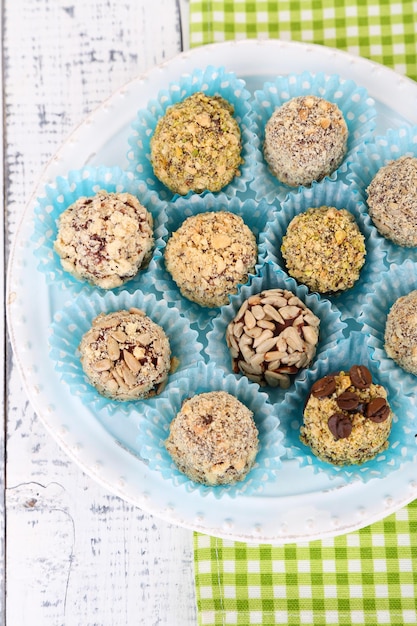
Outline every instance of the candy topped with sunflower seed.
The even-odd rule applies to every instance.
[[[99,393],[112,399],[124,401],[150,397],[160,393],[166,381],[171,367],[171,353],[169,341],[163,329],[140,310],[133,308],[129,310],[122,310],[106,314],[102,313],[93,320],[91,329],[83,335],[80,345],[80,357],[82,366],[89,380]]]
[[[291,379],[300,369],[308,366],[315,355],[318,341],[320,320],[294,293],[284,289],[270,289],[251,296],[244,302],[235,317],[229,324],[226,331],[226,339],[232,358],[233,370],[246,376],[251,380],[265,386],[288,388],[291,383]]]

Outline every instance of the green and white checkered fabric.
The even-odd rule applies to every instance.
[[[385,65],[416,80],[417,76],[417,6],[416,0],[301,0],[297,1],[235,0],[190,0],[190,47],[235,39],[258,38],[275,38],[320,44],[341,49]]]
[[[199,626],[239,625],[244,626],[276,625],[353,626],[357,625],[376,626],[383,624],[394,626],[417,624],[417,500],[407,507],[362,530],[331,539],[280,546],[263,544],[255,545],[218,539],[201,534],[194,534],[195,573]]]
[[[395,514],[362,530],[332,539],[279,546],[249,544],[223,540],[198,533],[194,535],[195,577],[199,626],[237,625],[252,626],[283,624],[288,625],[341,626],[364,625],[368,626],[417,624],[417,500]],[[189,0],[190,47],[229,40],[253,38],[274,38],[320,44],[345,50],[388,66],[417,81],[417,0],[301,0],[297,1],[235,0]]]

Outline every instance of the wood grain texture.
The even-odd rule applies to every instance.
[[[63,483],[53,482],[44,485],[34,482],[9,487],[7,492],[8,522],[8,545],[15,546],[8,560],[8,582],[7,587],[8,623],[15,624],[106,626],[110,624],[194,624],[193,602],[192,551],[188,532],[163,523],[112,496],[95,489],[87,480],[78,478],[69,467],[69,473],[75,484],[66,487]]]
[[[87,476],[65,455],[46,431],[30,407],[8,346],[7,351],[6,466],[7,560],[6,564],[7,602],[1,620],[11,626],[112,626],[165,624],[183,626],[196,624],[193,576],[192,533],[155,518],[108,493]],[[5,32],[4,38],[5,88],[6,250],[15,234],[25,205],[36,182],[48,161],[63,141],[86,114],[123,84],[154,65],[177,54],[182,44],[179,7],[185,4],[169,0],[138,0],[134,2],[110,0],[4,0]]]
[[[5,540],[5,516],[4,497],[0,498],[0,561],[2,565],[0,571],[0,623],[4,624],[5,589],[4,578]],[[1,213],[4,222],[4,162],[3,158],[4,154],[4,149],[0,156],[0,185]],[[1,379],[0,383],[3,391],[0,402],[1,414],[5,416],[5,367],[3,367],[0,375]],[[4,494],[5,480],[5,456],[4,453],[0,455],[0,483],[1,493]],[[3,312],[5,307],[4,296],[4,272],[1,272],[1,301]],[[1,259],[4,260],[4,228],[2,228],[0,236]],[[2,43],[3,23],[2,2],[0,1],[0,43]],[[5,365],[5,342],[1,341],[0,354],[1,362]],[[5,449],[4,428],[0,429],[0,443],[2,451]],[[0,89],[0,101],[2,111],[4,106],[3,89],[3,83]],[[5,335],[5,323],[4,316],[1,317],[1,331],[3,338]],[[0,75],[3,75],[2,68],[2,58],[0,58]]]

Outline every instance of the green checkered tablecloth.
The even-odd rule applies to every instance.
[[[388,66],[413,79],[417,79],[417,3],[413,0],[319,0],[281,1],[246,0],[222,1],[190,0],[190,46],[236,39],[257,38],[275,38],[320,44],[348,51]]]
[[[363,625],[369,626],[417,624],[417,500],[396,513],[359,531],[331,539],[279,546],[234,542],[194,533],[195,579],[199,626],[237,625],[252,626],[281,624],[294,625],[312,624],[316,626]],[[274,38],[315,43],[346,50],[390,67],[402,74],[417,80],[417,0],[337,0],[265,1],[261,0],[209,1],[189,0],[190,47],[228,40],[254,38]]]
[[[249,544],[224,540],[196,533],[194,537],[195,575],[198,613],[198,625],[203,626],[238,625],[242,626],[279,625],[350,626],[358,625],[375,626],[382,624],[394,626],[417,624],[417,500],[408,506],[380,521],[359,531],[331,539],[279,546]]]

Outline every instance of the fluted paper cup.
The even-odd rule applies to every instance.
[[[104,293],[105,291],[82,280],[78,280],[63,269],[59,256],[53,248],[57,236],[59,215],[81,197],[91,197],[101,190],[113,193],[127,192],[137,197],[140,203],[152,214],[154,225],[154,239],[153,256],[147,267],[139,270],[138,274],[120,287],[112,289],[116,293],[126,289],[132,293],[137,289],[152,288],[152,270],[153,264],[160,254],[163,238],[166,233],[165,224],[166,217],[165,205],[154,191],[150,191],[143,182],[136,180],[132,173],[126,172],[117,167],[85,167],[79,170],[70,171],[67,176],[58,177],[55,181],[45,186],[44,194],[38,198],[34,215],[34,232],[32,238],[35,244],[34,253],[38,263],[38,269],[44,274],[47,284],[56,285],[77,294],[86,289],[90,292],[98,290]]]
[[[173,203],[168,203],[167,214],[167,239],[181,226],[185,219],[202,213],[224,211],[232,213],[242,218],[246,225],[256,237],[257,243],[259,243],[260,235],[267,223],[272,217],[273,208],[265,202],[256,202],[250,199],[243,201],[236,197],[230,199],[224,194],[208,194],[203,197],[196,195],[189,198],[180,198]],[[172,303],[189,319],[191,324],[203,331],[209,328],[214,317],[218,315],[220,307],[205,307],[184,297],[170,274],[166,269],[164,256],[165,248],[163,248],[161,256],[155,265],[154,278],[155,278],[154,287],[168,303]],[[258,247],[258,260],[252,273],[258,274],[263,263],[263,249]],[[241,285],[237,285],[235,291],[239,291]]]
[[[380,368],[379,361],[371,354],[369,338],[364,332],[352,332],[348,338],[342,340],[335,346],[326,352],[318,362],[315,371],[308,371],[304,380],[295,381],[294,389],[286,396],[285,419],[281,418],[283,430],[285,434],[284,443],[290,451],[288,457],[297,459],[301,467],[310,466],[316,474],[324,472],[329,478],[343,477],[348,484],[355,480],[367,482],[375,478],[383,478],[392,472],[399,470],[402,464],[416,458],[417,448],[414,439],[416,423],[415,412],[410,397],[403,395],[389,375]],[[364,365],[370,370],[374,383],[381,385],[385,388],[388,394],[387,398],[394,415],[389,441],[389,447],[371,460],[359,465],[336,466],[321,460],[312,453],[310,448],[300,441],[300,428],[303,423],[303,410],[311,388],[315,381],[331,373],[342,371],[349,371],[350,367],[357,364]]]
[[[234,115],[239,125],[242,139],[242,153],[243,163],[240,168],[239,175],[235,177],[221,190],[230,197],[240,193],[244,193],[253,175],[253,166],[255,148],[253,126],[249,101],[251,94],[246,88],[245,80],[239,79],[233,72],[228,72],[222,67],[209,66],[203,70],[197,69],[191,73],[182,75],[178,81],[171,82],[165,89],[160,91],[154,99],[150,100],[146,108],[138,111],[135,119],[132,124],[131,131],[128,141],[130,148],[127,155],[129,163],[129,170],[134,173],[136,177],[144,181],[152,189],[156,190],[162,199],[171,200],[179,196],[167,188],[155,175],[151,161],[150,141],[159,119],[163,117],[169,107],[182,101],[196,92],[202,92],[207,95],[219,95],[234,107]]]
[[[307,370],[311,368],[315,370],[318,362],[330,347],[343,337],[343,331],[347,325],[341,320],[340,313],[328,300],[323,299],[317,294],[310,294],[305,286],[301,286],[278,267],[270,262],[266,262],[262,269],[260,276],[253,277],[248,285],[243,286],[238,295],[232,296],[230,304],[224,307],[213,322],[213,328],[207,333],[207,345],[204,350],[210,360],[226,373],[233,373],[231,354],[226,342],[226,331],[229,324],[234,318],[244,301],[251,296],[268,289],[284,289],[293,293],[320,319],[319,338],[315,356],[308,368],[300,369],[292,380],[305,379]],[[276,387],[261,387],[268,395],[272,403],[282,402],[288,390]],[[242,374],[233,374],[239,379]]]
[[[372,352],[373,359],[378,362],[380,371],[389,379],[391,384],[403,395],[415,396],[417,387],[417,377],[411,373],[406,371],[387,355],[385,348],[385,330],[388,313],[397,299],[417,289],[417,262],[409,259],[398,265],[393,263],[388,270],[382,273],[367,296],[363,309],[361,320],[363,324],[363,332],[369,339],[369,345]]]
[[[260,140],[260,147],[256,154],[256,162],[253,180],[249,187],[255,191],[257,199],[263,198],[270,202],[274,202],[276,198],[282,201],[293,188],[280,182],[271,172],[263,156],[263,148],[266,124],[276,109],[294,97],[312,95],[322,98],[336,104],[341,111],[348,127],[347,151],[341,165],[328,178],[335,180],[346,170],[347,165],[357,151],[363,144],[372,139],[372,134],[376,124],[376,111],[373,99],[369,97],[367,90],[353,81],[344,79],[337,75],[327,75],[321,72],[316,74],[304,72],[300,74],[291,74],[284,76],[278,76],[275,81],[265,83],[262,90],[256,90],[252,104],[256,127],[255,131]]]
[[[198,491],[201,496],[213,495],[216,499],[226,496],[234,498],[240,494],[250,495],[262,493],[265,486],[275,479],[282,465],[281,459],[286,452],[282,444],[283,435],[280,429],[276,408],[269,403],[267,395],[258,389],[258,385],[251,383],[246,379],[237,380],[234,376],[226,375],[213,364],[198,363],[184,374],[177,374],[168,384],[164,397],[150,401],[145,410],[145,419],[139,424],[138,445],[141,457],[147,461],[151,470],[160,472],[166,480],[170,481],[184,492]],[[179,471],[165,447],[165,442],[168,437],[170,423],[180,410],[184,400],[198,394],[211,391],[224,391],[235,397],[252,411],[259,436],[259,449],[254,465],[243,481],[230,485],[207,486],[190,480],[186,475]]]
[[[91,385],[83,370],[80,360],[79,346],[83,336],[91,327],[93,319],[103,312],[108,313],[120,310],[128,310],[133,307],[141,310],[165,331],[169,341],[171,350],[171,358],[175,359],[176,371],[181,372],[203,359],[202,354],[202,345],[198,340],[197,332],[191,329],[187,320],[176,309],[157,299],[154,294],[147,294],[137,291],[133,294],[125,291],[118,294],[108,292],[103,296],[98,293],[88,294],[80,294],[75,300],[69,301],[63,309],[55,313],[52,324],[50,340],[50,355],[61,378],[63,384],[68,386],[72,394],[81,398],[84,404],[98,411],[103,410],[114,415],[118,413],[129,414],[135,407],[139,412],[147,400],[116,401],[103,396]]]
[[[327,180],[320,184],[314,184],[309,188],[303,188],[298,192],[291,193],[281,205],[281,210],[274,212],[272,220],[268,224],[261,237],[261,251],[265,253],[265,258],[275,263],[286,271],[286,265],[281,252],[282,240],[286,233],[289,223],[298,215],[313,207],[318,208],[322,206],[333,207],[337,209],[345,209],[353,215],[361,233],[364,237],[366,252],[364,264],[360,271],[358,279],[351,288],[337,294],[322,294],[341,310],[342,320],[351,317],[356,319],[360,316],[365,297],[378,277],[380,273],[386,269],[384,262],[388,247],[380,239],[373,228],[362,196],[359,190],[352,185],[348,186],[340,181],[333,181]]]
[[[364,196],[365,204],[367,200],[367,189],[380,168],[403,156],[417,157],[417,126],[412,127],[401,127],[397,129],[389,129],[385,135],[375,137],[373,141],[362,146],[348,166],[347,179],[356,185]],[[416,248],[405,248],[382,236],[370,220],[376,234],[375,238],[387,251],[387,260],[391,263],[400,263],[409,258],[415,257]]]

